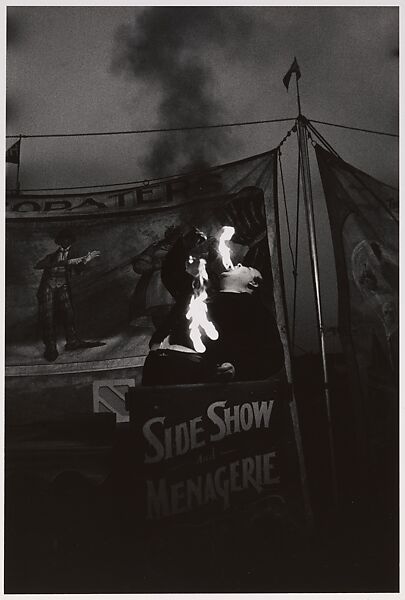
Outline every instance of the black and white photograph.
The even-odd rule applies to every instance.
[[[5,7],[5,118],[4,301],[4,594],[63,594],[399,594],[399,17],[400,5],[138,5],[26,5],[17,2]]]

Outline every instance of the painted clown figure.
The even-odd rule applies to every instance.
[[[102,345],[100,342],[89,342],[81,340],[76,332],[71,294],[71,277],[73,273],[81,273],[87,263],[100,255],[98,251],[88,252],[85,256],[70,258],[71,245],[75,242],[75,234],[69,229],[63,229],[56,236],[54,240],[58,246],[57,250],[47,255],[35,265],[35,269],[44,270],[37,294],[39,306],[39,316],[42,338],[45,345],[44,359],[51,362],[55,361],[59,354],[57,344],[57,333],[56,324],[59,319],[62,323],[66,340],[65,351],[81,349]]]

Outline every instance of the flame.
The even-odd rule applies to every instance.
[[[218,333],[213,323],[208,320],[206,300],[208,296],[206,289],[206,283],[208,276],[206,269],[206,261],[203,259],[199,259],[198,274],[193,283],[193,294],[191,298],[186,316],[189,322],[190,337],[196,352],[205,352],[206,348],[201,339],[201,329],[212,340],[218,339]],[[190,257],[188,262],[192,262],[192,257]]]
[[[234,268],[234,266],[231,259],[229,246],[227,244],[233,236],[235,232],[235,228],[231,226],[224,226],[223,231],[220,237],[218,249],[222,259],[223,264],[225,269],[229,270]]]

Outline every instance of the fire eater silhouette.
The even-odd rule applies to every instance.
[[[205,242],[205,236],[195,229],[180,238],[168,253],[162,267],[162,280],[176,301],[168,318],[153,335],[150,342],[150,352],[145,362],[143,376],[143,385],[156,385],[207,382],[223,379],[247,380],[264,379],[279,372],[283,366],[283,350],[277,326],[273,315],[265,306],[258,294],[262,281],[261,273],[256,268],[238,265],[233,269],[221,272],[218,277],[218,291],[211,291],[207,303],[209,320],[213,323],[219,335],[215,341],[203,336],[203,342],[206,348],[206,352],[196,352],[189,336],[189,322],[186,316],[194,279],[188,268],[188,257],[194,253],[193,248]]]

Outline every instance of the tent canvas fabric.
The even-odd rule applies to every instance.
[[[359,420],[370,445],[375,449],[390,442],[393,436],[398,390],[399,266],[398,190],[379,181],[333,155],[319,146],[315,147],[325,194],[332,234],[337,272],[339,311],[339,328],[344,350],[347,356],[359,410]]]
[[[82,274],[72,277],[72,293],[77,329],[82,338],[103,340],[107,345],[74,353],[62,352],[55,363],[145,357],[158,308],[168,307],[173,301],[160,280],[160,264],[175,237],[195,226],[201,229],[209,236],[217,236],[223,225],[233,225],[236,231],[232,244],[233,262],[246,262],[262,271],[267,286],[267,302],[274,304],[287,357],[288,352],[280,258],[276,191],[277,155],[275,150],[247,159],[179,177],[144,183],[132,188],[80,194],[22,195],[7,198],[6,227],[6,365],[40,365],[45,363],[39,326],[37,292],[42,272],[34,268],[38,261],[57,248],[54,239],[59,230],[68,227],[74,231],[76,240],[71,249],[71,257],[81,256],[92,250],[100,250],[100,256],[88,264]],[[64,340],[61,334],[58,347],[63,348]]]

